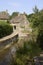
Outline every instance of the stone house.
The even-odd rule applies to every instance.
[[[10,22],[14,27],[16,29],[20,30],[27,29],[29,26],[29,22],[26,17],[25,14],[18,14],[18,16],[16,16],[16,17],[11,19]]]
[[[0,21],[5,21],[9,20],[9,14],[7,10],[5,11],[0,12]]]

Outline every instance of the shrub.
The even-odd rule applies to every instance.
[[[37,38],[37,42],[42,50],[43,50],[43,30],[40,30],[38,35]]]
[[[30,65],[29,63],[31,60],[31,65],[33,61],[33,57],[38,56],[39,56],[39,55],[41,51],[41,50],[38,45],[39,44],[34,43],[36,42],[31,41],[27,41],[25,42],[24,42],[22,47],[17,48],[16,52],[16,56],[14,57],[13,55],[13,59],[11,63],[13,63],[10,65]]]
[[[13,27],[7,23],[3,21],[4,22],[0,22],[0,38],[4,37],[11,34],[13,31]]]

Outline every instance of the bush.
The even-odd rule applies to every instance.
[[[3,21],[4,22],[0,22],[0,38],[4,37],[11,34],[13,31],[13,27],[7,23]]]
[[[37,38],[37,42],[42,50],[43,50],[43,30],[40,30],[38,35]]]
[[[13,55],[13,59],[11,63],[13,63],[10,65],[30,65],[29,63],[31,60],[31,65],[33,61],[33,57],[38,56],[39,56],[39,55],[41,51],[41,50],[38,45],[39,44],[34,43],[36,42],[31,41],[27,41],[25,42],[24,42],[22,47],[17,48],[16,52],[16,56],[14,57]]]

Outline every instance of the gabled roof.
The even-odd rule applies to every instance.
[[[7,11],[3,11],[1,12],[0,13],[0,19],[4,20],[5,18],[5,20],[9,19],[9,13]]]
[[[10,21],[10,23],[14,23],[25,22],[26,21],[27,22],[28,21],[25,15],[24,14],[20,14],[14,18],[13,17]]]

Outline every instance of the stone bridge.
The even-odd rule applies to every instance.
[[[13,33],[12,34],[7,36],[0,39],[0,48],[2,48],[2,47],[12,43],[18,40],[18,32],[17,31],[13,31]]]

